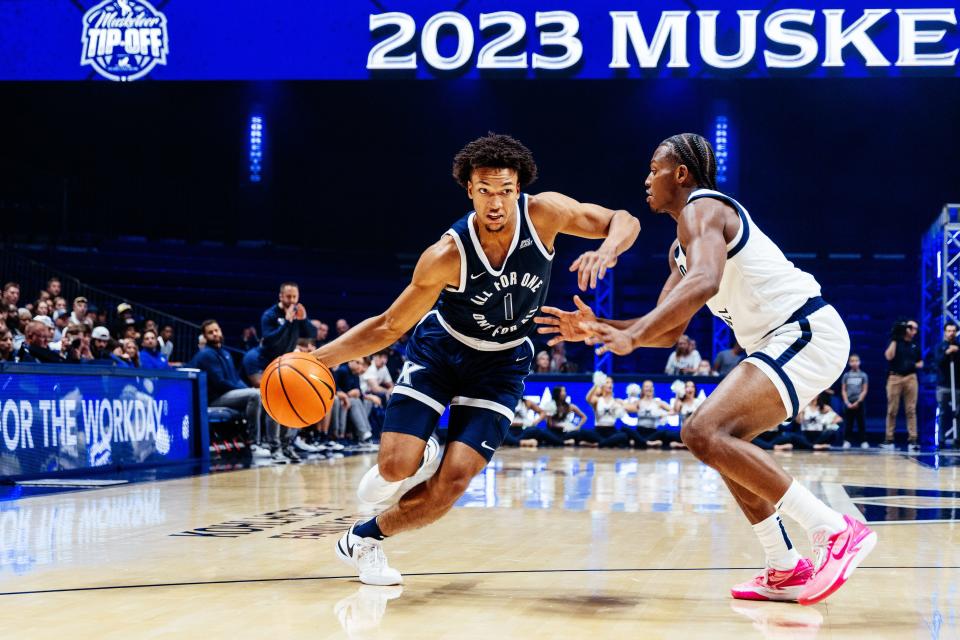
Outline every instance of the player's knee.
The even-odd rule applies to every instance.
[[[384,452],[382,449],[378,461],[378,467],[380,475],[383,479],[389,482],[395,482],[404,480],[415,474],[420,464],[420,458],[416,459],[400,454]]]
[[[704,461],[711,456],[718,433],[715,425],[695,413],[684,421],[681,431],[681,441],[699,460]]]
[[[441,494],[441,501],[452,504],[462,496],[467,491],[473,476],[467,472],[458,470],[453,470],[444,475],[443,482],[438,488]]]

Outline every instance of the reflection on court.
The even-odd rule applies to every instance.
[[[355,485],[373,458],[368,456],[282,467],[263,467],[210,475],[42,496],[0,503],[0,604],[4,638],[123,637],[262,637],[264,633],[313,638],[544,638],[597,636],[746,638],[953,637],[960,635],[957,619],[960,536],[953,520],[901,517],[908,512],[956,514],[960,485],[957,466],[927,467],[906,456],[827,453],[778,455],[777,461],[841,511],[879,521],[880,545],[848,586],[817,607],[732,601],[727,589],[758,570],[762,552],[718,475],[684,452],[571,450],[502,451],[474,481],[456,508],[437,524],[385,542],[392,564],[405,573],[405,585],[391,588],[363,586],[331,554],[338,533],[371,510],[355,500]],[[787,528],[802,551],[809,551],[802,533],[788,521]]]

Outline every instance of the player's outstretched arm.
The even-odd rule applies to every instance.
[[[421,256],[416,266],[411,282],[385,312],[361,322],[336,339],[313,352],[314,356],[329,367],[333,368],[346,361],[371,354],[390,346],[424,316],[433,307],[445,286],[459,286],[460,276],[460,256],[454,240],[446,234],[441,240],[427,249]]]
[[[641,319],[635,318],[622,320],[597,318],[589,307],[578,296],[574,296],[575,310],[570,312],[544,305],[541,309],[544,315],[535,317],[533,321],[539,325],[538,334],[554,334],[548,342],[548,347],[562,341],[585,341],[592,335],[584,327],[593,322],[599,322],[618,330],[626,330]],[[682,278],[672,254],[678,243],[675,241],[668,254],[668,266],[670,274],[658,298],[659,305],[679,283]],[[681,334],[686,330],[689,319],[657,336],[650,339],[654,343],[645,346],[666,347],[673,346]]]
[[[584,341],[588,344],[600,345],[598,353],[612,352],[621,356],[640,347],[664,346],[664,336],[672,336],[677,327],[685,327],[695,313],[718,291],[726,259],[726,242],[724,236],[724,205],[718,201],[705,199],[689,204],[683,211],[678,222],[678,238],[686,248],[688,271],[670,290],[663,293],[656,308],[636,321],[625,331],[600,322],[584,324],[583,329],[593,334]]]
[[[607,269],[615,266],[619,255],[632,246],[640,231],[640,222],[626,210],[614,211],[598,205],[579,202],[565,195],[554,192],[546,192],[530,197],[530,210],[532,219],[544,243],[552,247],[556,234],[561,233],[587,238],[606,238],[597,250],[585,252],[572,263],[569,270],[578,272],[578,285],[583,292],[589,287],[596,288],[597,281],[605,276]]]

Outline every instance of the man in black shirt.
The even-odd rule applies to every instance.
[[[910,320],[905,322],[899,322],[894,326],[890,343],[883,354],[889,363],[886,389],[888,400],[885,440],[880,448],[887,449],[894,449],[894,433],[901,396],[903,397],[909,439],[908,450],[918,451],[916,406],[918,394],[917,370],[923,368],[923,363],[919,345],[914,341],[919,327],[916,321]]]
[[[949,440],[951,445],[955,446],[957,434],[953,423],[957,398],[960,394],[960,347],[957,343],[958,325],[949,320],[944,326],[943,340],[935,349],[935,358],[937,369],[937,399],[939,407],[940,422],[939,426],[941,447],[945,447],[948,443],[947,434],[950,434]]]
[[[369,419],[370,407],[366,404],[365,400],[380,402],[378,397],[365,394],[362,388],[360,376],[365,371],[364,362],[355,358],[340,366],[334,372],[337,392],[337,401],[334,405],[331,430],[335,438],[340,439],[345,438],[347,423],[353,424],[357,441],[362,444],[367,444],[373,435]]]

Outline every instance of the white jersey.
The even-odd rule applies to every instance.
[[[794,266],[774,243],[755,225],[745,208],[732,198],[717,191],[699,188],[690,194],[687,203],[702,198],[717,199],[733,207],[740,217],[740,227],[736,235],[727,245],[727,260],[717,294],[707,301],[707,306],[713,314],[723,320],[733,331],[738,341],[748,353],[756,352],[765,336],[782,325],[811,298],[820,297],[821,287],[812,276]],[[678,245],[674,257],[682,277],[687,271],[686,257],[683,247]]]

